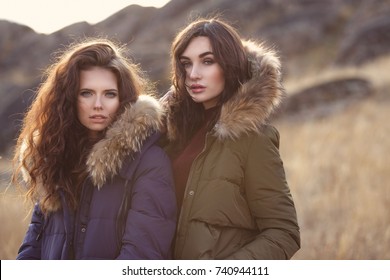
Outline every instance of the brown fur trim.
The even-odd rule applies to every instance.
[[[263,45],[248,41],[243,43],[248,53],[248,58],[251,64],[252,78],[241,86],[236,95],[232,97],[229,101],[222,106],[220,118],[215,127],[215,135],[220,139],[236,139],[242,135],[252,132],[259,132],[262,126],[275,108],[280,104],[284,94],[284,90],[281,83],[281,78],[280,63],[274,51],[266,48]]]
[[[160,129],[164,112],[157,100],[152,97],[145,95],[141,95],[137,101],[132,106],[128,107],[120,117],[108,130],[104,139],[95,144],[88,158],[87,163],[88,171],[94,184],[99,188],[105,183],[108,177],[112,177],[116,175],[121,167],[124,159],[128,155],[136,152],[140,150],[144,141],[156,130]]]

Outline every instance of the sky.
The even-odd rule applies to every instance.
[[[77,22],[84,21],[93,24],[100,22],[115,13],[131,4],[136,4],[142,6],[153,6],[158,8],[164,6],[170,0],[0,0],[0,20],[6,20],[20,24],[26,25],[33,29],[38,33],[49,34]]]

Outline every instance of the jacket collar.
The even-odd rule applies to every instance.
[[[128,156],[140,151],[145,140],[153,133],[161,128],[162,120],[164,113],[162,108],[158,101],[151,96],[141,95],[135,103],[128,107],[116,121],[111,126],[107,131],[105,138],[94,145],[87,159],[87,168],[93,184],[99,188],[101,188],[108,178],[111,178],[117,174],[122,166],[124,159]]]

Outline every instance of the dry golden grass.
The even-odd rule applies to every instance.
[[[13,188],[9,187],[9,181],[11,166],[8,158],[1,158],[0,161],[0,225],[1,223],[0,232],[0,259],[15,259],[19,247],[22,241],[28,225],[30,218],[28,206],[24,202],[24,198],[19,191],[17,191]]]
[[[388,158],[390,154],[390,90],[390,83],[387,72],[390,67],[390,58],[383,58],[359,68],[341,69],[326,69],[322,71],[286,80],[286,87],[289,92],[324,81],[343,76],[356,76],[365,77],[372,81],[377,92],[375,96],[353,104],[324,119],[280,120],[275,124],[281,133],[281,152],[284,162],[289,183],[296,205],[301,229],[302,247],[293,259],[390,259],[390,212],[387,208],[390,204],[390,162]],[[0,259],[14,259],[29,222],[28,212],[17,193],[11,190],[4,193],[2,186],[7,183],[5,172],[10,167],[4,158],[0,163],[2,180],[0,184]]]
[[[30,218],[28,210],[23,203],[23,199],[20,194],[18,194],[10,190],[5,193],[2,191],[0,194],[0,220],[1,224],[0,233],[0,259],[15,259],[19,247],[22,241],[28,225]]]
[[[302,248],[295,258],[300,259],[390,259],[390,215],[388,207],[390,203],[390,169],[388,157],[390,153],[390,142],[388,138],[390,134],[390,126],[387,121],[390,117],[389,104],[382,104],[372,100],[353,106],[342,113],[329,119],[299,123],[282,122],[278,126],[282,136],[282,147],[281,152],[284,159],[289,183],[292,190],[296,205],[301,228]]]
[[[301,230],[302,247],[293,259],[390,259],[390,212],[388,208],[390,204],[390,161],[388,157],[390,153],[390,109],[390,80],[385,76],[390,64],[390,59],[383,59],[360,69],[348,69],[343,72],[326,73],[326,78],[352,74],[367,77],[373,82],[377,92],[375,96],[360,102],[352,104],[343,110],[329,117],[317,120],[309,119],[299,121],[281,120],[276,124],[281,134],[281,152],[285,165],[289,183],[296,203]],[[324,77],[310,77],[313,84]],[[298,88],[302,84],[294,84]],[[289,81],[293,86],[295,81]]]

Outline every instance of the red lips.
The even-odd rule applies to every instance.
[[[90,116],[90,118],[95,119],[107,119],[107,117],[103,115],[99,114],[94,115]]]
[[[203,92],[204,91],[206,87],[202,85],[198,84],[194,84],[190,86],[191,91],[195,93]]]

